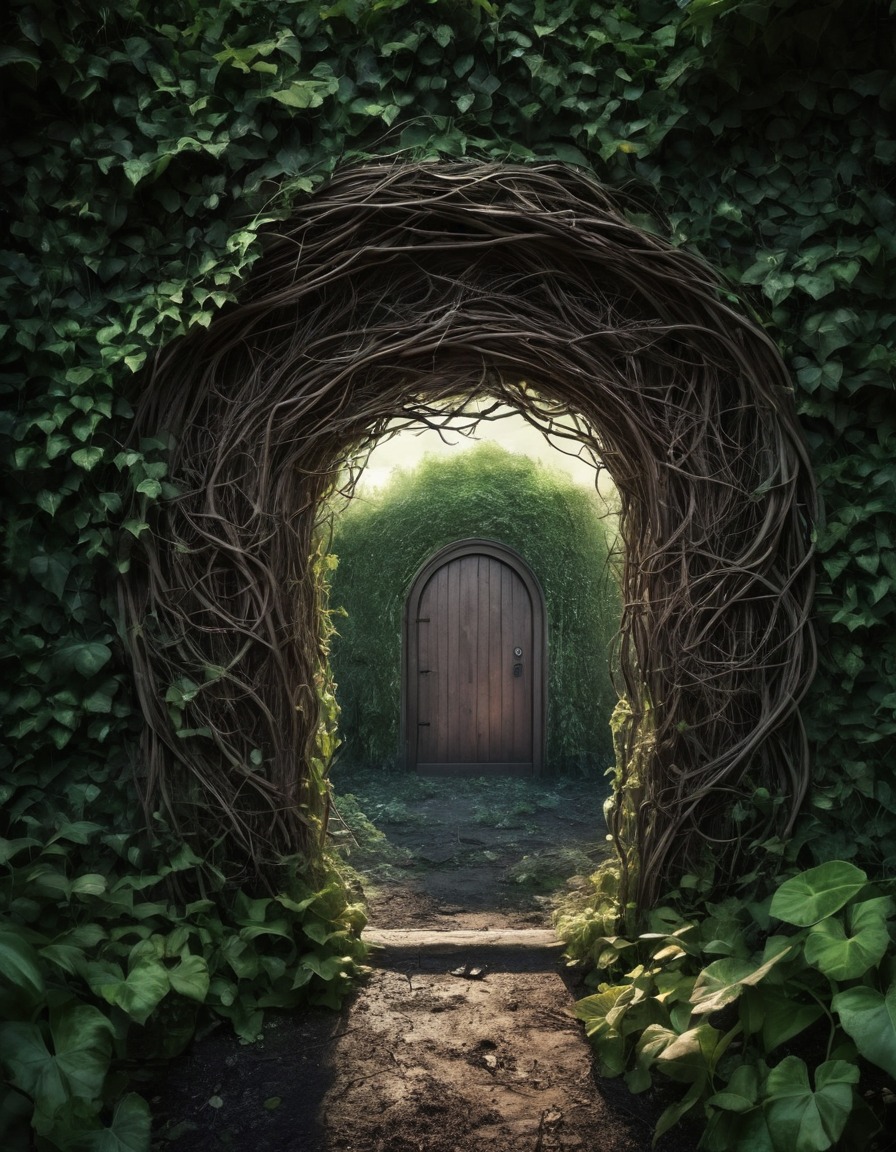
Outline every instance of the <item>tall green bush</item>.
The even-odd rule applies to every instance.
[[[610,680],[611,640],[618,627],[620,606],[612,552],[615,524],[599,497],[544,466],[485,442],[453,458],[427,458],[415,471],[401,473],[382,491],[358,497],[336,521],[332,547],[340,560],[332,584],[332,604],[347,613],[338,623],[331,657],[341,711],[342,756],[349,762],[365,766],[395,765],[400,747],[401,639],[404,602],[415,572],[438,548],[463,538],[481,536],[506,544],[522,554],[544,589],[548,630],[548,708],[546,770],[596,774],[612,762],[609,718],[617,699]]]

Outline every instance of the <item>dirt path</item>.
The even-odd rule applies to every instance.
[[[344,782],[336,835],[366,894],[372,917],[366,936],[375,946],[372,975],[338,1014],[319,1010],[269,1019],[260,1044],[245,1047],[219,1029],[178,1062],[152,1106],[159,1119],[157,1148],[166,1152],[213,1152],[223,1148],[259,1152],[539,1152],[566,1148],[597,1152],[647,1152],[658,1101],[628,1095],[618,1082],[598,1083],[593,1076],[589,1048],[573,1012],[574,998],[586,992],[559,963],[560,950],[549,929],[552,894],[578,872],[590,871],[604,848],[593,832],[599,826],[600,797],[592,785],[566,781],[543,784],[403,781],[363,777]],[[694,1140],[666,1137],[657,1152],[692,1152]]]
[[[571,997],[557,974],[558,948],[547,943],[550,932],[504,931],[390,933],[378,960],[378,971],[353,1005],[348,1022],[355,1030],[334,1045],[334,1079],[322,1102],[320,1116],[327,1137],[323,1147],[361,1152],[470,1152],[598,1148],[605,1152],[634,1152],[642,1146],[642,1133],[608,1124],[608,1114],[591,1077],[589,1052],[571,1012]]]

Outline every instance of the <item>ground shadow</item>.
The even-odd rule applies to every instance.
[[[563,967],[560,946],[547,930],[555,900],[583,885],[605,851],[600,790],[592,779],[424,780],[394,773],[337,772],[337,798],[330,829],[352,879],[368,900],[375,939],[372,974],[338,1013],[321,1009],[270,1016],[258,1044],[244,1046],[224,1027],[204,1038],[176,1063],[152,1100],[158,1152],[294,1152],[549,1152],[553,1149],[579,1149],[583,1152],[648,1152],[655,1117],[667,1101],[654,1092],[632,1098],[620,1083],[597,1081],[573,1003],[588,991],[580,971]],[[696,1142],[688,1132],[671,1134],[659,1143],[658,1152],[691,1152]]]
[[[386,928],[505,928],[550,927],[553,899],[569,885],[583,884],[609,850],[601,807],[607,791],[603,780],[565,777],[426,779],[413,774],[342,770],[335,775],[336,801],[330,834],[363,890],[371,924]]]

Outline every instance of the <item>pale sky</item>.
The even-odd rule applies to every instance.
[[[565,473],[576,483],[594,491],[595,469],[585,461],[555,449],[542,434],[514,410],[506,407],[506,416],[481,422],[473,438],[454,431],[444,432],[444,439],[435,431],[425,429],[419,433],[404,431],[387,440],[381,441],[371,454],[358,482],[357,495],[374,491],[387,483],[395,471],[413,469],[428,455],[443,457],[452,456],[469,449],[482,441],[494,442],[512,453],[529,457]],[[603,470],[600,477],[600,492],[611,492],[614,488],[607,472]],[[571,441],[562,440],[564,450],[573,452],[577,446]]]

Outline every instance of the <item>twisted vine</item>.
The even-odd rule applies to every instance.
[[[727,300],[717,278],[697,259],[630,224],[602,187],[565,167],[470,164],[376,164],[342,171],[272,235],[239,304],[161,355],[141,397],[136,434],[173,436],[170,471],[180,495],[161,504],[122,584],[122,602],[145,719],[145,797],[205,843],[224,842],[232,862],[262,875],[283,852],[317,853],[326,806],[318,728],[325,663],[314,553],[320,509],[349,462],[386,434],[390,420],[437,421],[444,407],[489,397],[515,407],[548,432],[562,416],[609,471],[620,494],[624,548],[619,687],[627,702],[611,828],[623,864],[624,896],[645,907],[711,845],[723,868],[749,836],[786,835],[807,789],[810,762],[797,707],[815,668],[809,616],[813,585],[811,531],[816,496],[784,365],[770,338]],[[761,787],[776,801],[736,823],[731,812]],[[164,697],[177,685],[179,736]]]

